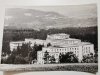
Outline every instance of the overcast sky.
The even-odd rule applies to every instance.
[[[45,26],[44,27],[51,26],[51,27],[55,25],[56,27],[56,25],[60,27],[61,25],[61,28],[63,24],[65,26],[66,24],[67,28],[69,26],[75,27],[80,26],[80,27],[95,26],[97,25],[97,4],[95,3],[89,4],[85,3],[87,4],[83,4],[67,5],[61,5],[57,6],[59,5],[55,6],[57,5],[45,6],[47,5],[41,6],[16,6],[7,8],[5,12],[6,12],[5,17],[5,26],[13,25],[17,26],[17,24],[19,24],[24,25],[20,27],[25,27],[26,24],[26,27],[30,27],[37,24],[36,28],[39,27],[43,27],[44,26],[40,26],[37,25],[44,25]],[[29,9],[33,9],[34,10],[29,10]],[[54,13],[55,12],[57,13]],[[29,25],[31,26],[28,26]]]
[[[82,18],[83,16],[83,18],[92,17],[97,17],[97,5],[95,4],[84,4],[82,5],[70,5],[56,6],[31,6],[21,7],[19,8],[30,9],[34,9],[48,12],[56,12],[65,16],[78,18]],[[9,16],[11,15],[7,15],[5,16]],[[9,9],[10,8],[6,9],[9,10]],[[7,14],[7,11],[6,12]],[[8,14],[9,14],[9,13],[8,12]]]

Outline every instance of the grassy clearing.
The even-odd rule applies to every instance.
[[[38,65],[33,65],[35,64],[29,65],[7,65],[0,67],[1,70],[10,71],[79,71],[83,72],[96,73],[98,70],[98,64],[96,63],[74,63],[70,64],[52,64]]]

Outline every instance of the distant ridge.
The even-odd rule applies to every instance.
[[[61,29],[59,28],[74,27],[90,27],[97,26],[97,16],[88,16],[88,14],[92,14],[91,15],[95,13],[93,11],[93,13],[91,12],[85,13],[87,11],[84,11],[84,17],[85,16],[87,16],[87,18],[82,17],[80,18],[71,17],[63,15],[57,12],[53,12],[52,10],[52,12],[44,11],[34,9],[30,9],[14,8],[9,8],[11,9],[7,9],[5,15],[5,21],[4,28],[7,29],[32,29],[36,30],[45,29],[47,30],[48,29],[56,28]],[[80,15],[79,13],[78,17]],[[91,4],[90,6],[92,6]],[[93,8],[94,10],[94,7]],[[74,15],[74,12],[73,13]]]

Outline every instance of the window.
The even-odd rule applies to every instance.
[[[66,49],[65,50],[66,52]]]
[[[84,52],[85,54],[85,49]]]
[[[86,49],[86,54],[88,52]]]
[[[88,50],[88,53],[90,53],[90,50]]]
[[[64,50],[62,49],[61,49],[62,51]]]
[[[87,46],[86,49],[87,51]]]
[[[90,51],[90,47],[88,47],[89,49]]]

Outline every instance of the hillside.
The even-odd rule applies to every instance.
[[[57,8],[56,10],[56,7],[54,7],[56,11],[45,11],[37,9],[33,9],[17,8],[12,8],[6,9],[5,14],[5,22],[4,26],[6,26],[3,28],[8,29],[32,29],[37,30],[44,29],[48,30],[47,29],[57,28],[57,29],[69,27],[88,27],[97,26],[97,18],[96,7],[92,5],[85,5],[81,6],[66,6],[66,12],[64,11],[62,11],[62,13],[58,13],[60,12],[61,12],[60,9],[61,10],[59,6],[59,12],[58,12]],[[63,13],[65,12],[66,15],[62,14]],[[50,8],[54,8],[52,7],[47,7]],[[65,6],[61,7],[61,8],[65,8],[63,7]],[[71,9],[73,10],[68,10]]]

